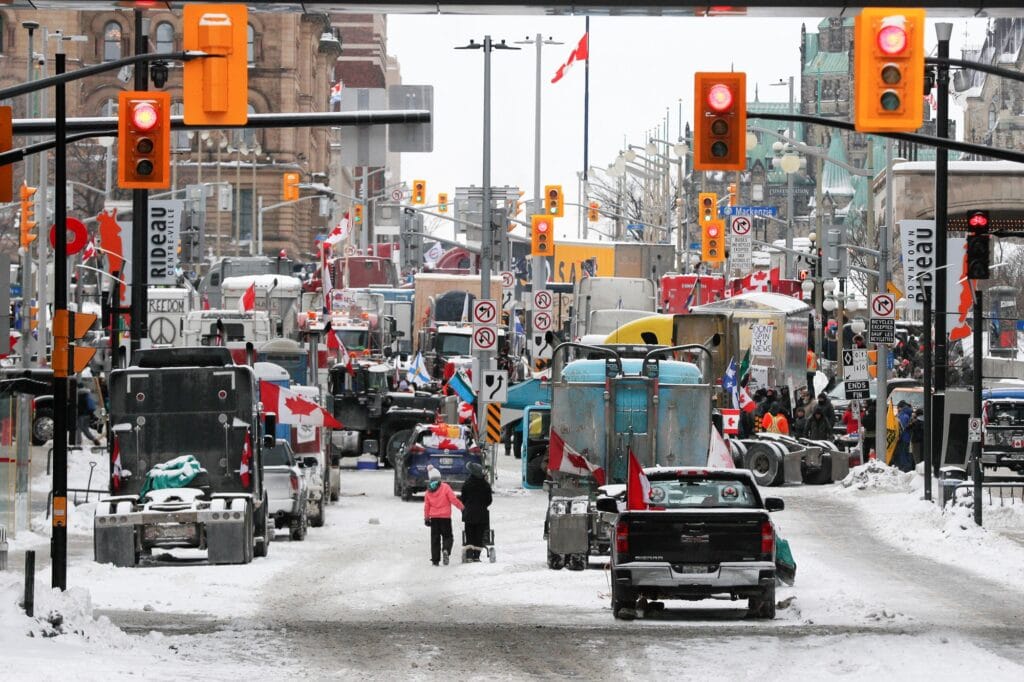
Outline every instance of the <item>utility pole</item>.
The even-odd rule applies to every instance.
[[[132,271],[131,292],[130,347],[133,354],[141,348],[142,339],[147,336],[148,258],[148,211],[149,207],[148,190],[135,188],[132,192],[133,217],[132,222]],[[148,54],[148,37],[145,32],[148,21],[143,19],[143,11],[136,9],[134,15],[135,55]],[[135,90],[142,91],[148,90],[148,65],[139,63],[134,70]]]
[[[980,419],[982,415],[983,365],[983,354],[982,331],[984,322],[983,315],[983,293],[979,280],[974,288],[973,322],[974,326],[973,335],[973,416]],[[982,442],[973,442],[972,453],[973,475],[973,514],[976,525],[982,526],[983,517],[982,502],[982,486],[984,479],[984,472],[982,462]]]
[[[70,386],[74,384],[68,379],[68,373],[55,371],[53,377],[54,415],[53,454],[51,561],[51,587],[65,590],[67,581],[67,476]],[[55,87],[55,113],[56,117],[55,138],[57,145],[55,149],[55,224],[54,267],[54,311],[67,311],[67,272],[66,189],[66,153],[65,136],[66,86],[62,83]],[[65,72],[65,58],[63,40],[58,39],[55,61],[55,72],[59,75]],[[41,236],[39,241],[46,240]]]
[[[785,237],[785,247],[790,250],[785,253],[784,259],[785,269],[785,277],[789,279],[793,279],[793,257],[792,253],[793,243],[795,201],[794,200],[794,177],[795,173],[787,173],[787,229]],[[794,80],[793,76],[789,76],[788,84],[789,90],[789,112],[791,116],[795,113],[794,102]]]
[[[879,227],[878,290],[881,291],[889,281],[889,246],[894,210],[892,203],[893,195],[892,181],[893,143],[891,139],[886,139],[886,214],[883,224]],[[876,344],[877,358],[876,421],[876,439],[875,448],[876,456],[884,462],[887,451],[886,433],[888,392],[887,388],[888,360],[889,349],[884,343]]]
[[[948,199],[948,152],[941,148],[936,152],[935,171],[935,229],[936,233],[935,252],[935,285],[934,300],[936,313],[935,318],[934,388],[932,399],[931,421],[925,424],[932,432],[932,446],[938,456],[933,461],[934,465],[941,465],[943,448],[944,402],[947,378],[948,351],[947,346],[947,267],[948,262],[947,243]],[[937,65],[937,119],[936,134],[939,139],[949,138],[948,106],[949,102],[949,69],[947,63],[941,62]],[[940,60],[948,59],[952,23],[937,23],[935,27],[938,40],[937,55]]]

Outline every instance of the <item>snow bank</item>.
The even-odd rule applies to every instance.
[[[841,482],[842,487],[860,490],[889,491],[898,492],[909,492],[913,486],[916,475],[912,472],[903,472],[897,468],[889,466],[879,460],[873,460],[853,468]]]

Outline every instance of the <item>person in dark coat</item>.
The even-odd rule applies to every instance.
[[[836,422],[836,415],[834,406],[827,393],[823,391],[819,395],[817,401],[817,407],[821,409],[826,420],[829,424],[830,429]],[[811,416],[813,419],[813,411]]]
[[[868,461],[870,451],[875,447],[876,431],[876,402],[873,400],[867,400],[865,406],[865,410],[862,412],[860,420],[862,431],[862,464]]]
[[[479,463],[473,462],[466,466],[470,475],[464,484],[460,495],[460,499],[464,506],[462,517],[464,526],[466,546],[483,547],[487,536],[489,525],[489,507],[492,502],[492,489],[486,479],[484,469]],[[476,549],[467,549],[466,554],[467,559],[474,561],[480,561],[480,551]]]
[[[806,429],[808,420],[806,416],[804,407],[800,406],[796,408],[794,417],[790,429],[791,435],[797,438],[801,438],[806,436]]]
[[[832,425],[826,417],[826,410],[819,405],[814,408],[807,422],[805,433],[806,438],[814,440],[832,441],[833,437],[833,432]]]

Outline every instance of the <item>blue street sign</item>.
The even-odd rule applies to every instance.
[[[701,243],[699,242],[692,242],[688,247],[692,250],[700,250],[701,248]]]
[[[10,284],[10,296],[13,298],[20,298],[22,294],[21,284]]]
[[[721,214],[724,216],[735,216],[739,215],[750,216],[768,216],[775,217],[779,211],[776,206],[726,206],[721,208]]]

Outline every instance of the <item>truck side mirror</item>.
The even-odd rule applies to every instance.
[[[273,437],[276,435],[277,418],[276,413],[271,412],[267,412],[264,417],[264,433]]]
[[[599,497],[596,501],[596,508],[598,512],[617,513],[619,512],[618,505],[615,499],[610,497]]]
[[[275,436],[272,434],[265,434],[263,437],[263,448],[273,448],[275,445]]]
[[[775,497],[767,497],[765,500],[765,507],[767,511],[771,512],[784,510],[785,506],[783,499]]]

